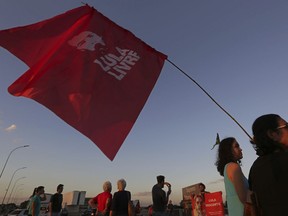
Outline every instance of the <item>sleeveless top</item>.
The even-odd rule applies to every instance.
[[[229,215],[234,216],[243,216],[244,212],[244,206],[240,200],[233,184],[230,180],[227,175],[226,168],[228,164],[226,164],[224,170],[224,179],[226,194],[226,198],[228,207],[228,211]],[[249,188],[248,181],[244,176],[244,178],[245,186],[246,186],[248,190],[248,186]]]

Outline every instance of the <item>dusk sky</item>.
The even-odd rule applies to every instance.
[[[166,61],[158,80],[135,124],[113,161],[109,160],[92,141],[63,121],[47,108],[28,98],[11,96],[6,89],[29,68],[24,63],[1,46],[0,51],[0,145],[0,172],[10,152],[16,147],[30,145],[26,148],[19,148],[12,153],[0,181],[0,202],[13,174],[18,168],[27,167],[16,172],[7,195],[8,197],[14,184],[15,190],[11,197],[24,200],[30,196],[35,186],[44,185],[46,192],[54,193],[59,182],[64,184],[64,193],[75,190],[86,191],[86,197],[92,197],[101,192],[103,181],[110,180],[113,186],[112,193],[117,192],[116,183],[118,179],[123,178],[127,181],[127,190],[131,191],[132,199],[139,199],[143,206],[152,203],[151,190],[156,181],[156,175],[163,174],[172,186],[171,200],[178,205],[182,198],[182,188],[203,181],[208,191],[223,191],[223,199],[225,195],[223,179],[218,173],[214,164],[216,159],[217,147],[212,150],[218,132],[221,139],[231,136],[235,137],[243,150],[242,170],[247,177],[256,155],[247,136],[236,123],[220,109],[192,82],[175,67]],[[229,0],[203,1],[148,0],[148,1],[117,0],[105,1],[87,0],[85,2],[119,25],[128,30],[157,50],[167,55],[170,60],[194,79],[252,135],[251,126],[254,120],[262,114],[276,113],[288,121],[287,81],[288,55],[288,1],[276,0],[233,1]],[[81,1],[69,0],[0,0],[0,30],[31,24],[50,18],[82,5]]]

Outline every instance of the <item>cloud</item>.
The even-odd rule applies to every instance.
[[[16,130],[16,126],[17,125],[13,124],[12,125],[6,128],[5,127],[5,131],[10,132]]]
[[[150,192],[139,192],[132,195],[139,196],[143,196],[141,197],[146,196],[151,196],[152,193]]]
[[[214,181],[209,182],[208,184],[216,184],[224,182],[224,178],[222,179],[218,179]]]
[[[23,139],[21,138],[15,138],[11,141],[15,144],[21,144],[23,141]]]

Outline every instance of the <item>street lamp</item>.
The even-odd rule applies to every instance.
[[[28,167],[23,167],[21,168],[20,168],[14,171],[14,172],[9,183],[8,188],[7,188],[4,196],[2,202],[2,206],[3,204],[5,199],[8,191],[10,187],[11,183],[16,172],[22,169],[24,169]],[[24,178],[26,178],[25,176]]]
[[[11,155],[15,150],[20,148],[29,147],[29,145],[23,145],[25,146],[20,146],[13,149],[8,156],[5,163],[0,175],[0,179],[1,178],[7,163]]]
[[[21,188],[15,192],[13,199],[13,203],[17,204],[16,203],[16,199],[19,193],[19,192],[24,190],[25,189]],[[16,197],[16,195],[17,195],[17,196]]]
[[[18,184],[13,192],[12,197],[13,197],[15,197],[15,195],[19,189],[21,185],[22,186],[25,184]],[[12,203],[13,198],[11,200]]]
[[[8,204],[10,200],[12,194],[14,190],[16,184],[20,179],[25,178],[27,177],[23,177],[18,179],[17,179],[14,184],[11,191],[8,199],[6,204]],[[23,185],[23,184],[22,183],[22,185]]]
[[[20,180],[25,178],[27,177],[20,177],[22,178],[18,178],[15,182],[14,187],[16,183]],[[4,203],[4,200],[7,194],[9,187],[6,191],[5,195],[3,199],[2,204]],[[7,205],[9,200],[10,200],[10,196],[8,200],[6,203]],[[13,189],[12,188],[12,190],[13,190]],[[10,195],[11,197],[11,194]]]

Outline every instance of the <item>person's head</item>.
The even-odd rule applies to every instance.
[[[126,186],[126,181],[123,179],[121,179],[117,181],[117,187],[119,191],[121,191],[125,190]]]
[[[38,185],[36,194],[39,195],[40,195],[44,194],[45,190],[44,191],[44,186],[39,186]]]
[[[206,187],[203,183],[199,183],[199,188],[200,192],[204,192],[206,188]]]
[[[261,156],[273,153],[273,152],[281,150],[286,149],[288,148],[288,125],[286,121],[282,119],[279,115],[275,114],[267,114],[259,117],[255,120],[252,126],[253,138],[251,141],[255,150],[257,155]]]
[[[161,184],[162,189],[164,187],[165,179],[166,178],[162,175],[158,175],[157,178],[157,182],[160,186]]]
[[[57,191],[58,193],[62,193],[64,188],[64,185],[63,184],[59,184],[57,187]]]
[[[105,183],[104,181],[103,187],[103,191],[107,192],[111,192],[112,188],[112,185],[110,181],[106,181]]]
[[[243,156],[242,154],[242,150],[239,145],[237,141],[234,137],[229,137],[222,140],[219,145],[218,152],[218,156],[215,164],[217,167],[217,169],[221,176],[225,175],[224,174],[224,168],[227,163],[233,162],[241,164],[241,160]]]

